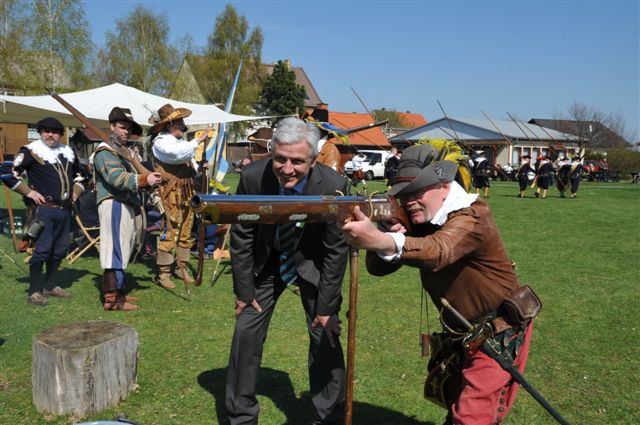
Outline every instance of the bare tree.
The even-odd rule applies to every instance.
[[[561,114],[555,117],[556,122],[555,126],[557,130],[577,136],[579,139],[579,144],[585,144],[590,148],[599,147],[607,149],[624,147],[628,146],[625,135],[625,121],[621,114],[607,114],[600,110],[588,105],[575,101],[568,107],[566,115]]]

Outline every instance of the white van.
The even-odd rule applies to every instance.
[[[391,155],[389,152],[381,150],[358,150],[366,156],[366,158],[363,163],[363,170],[366,180],[371,180],[375,178],[383,178],[386,162]],[[345,163],[344,169],[346,174],[350,177],[352,177],[354,171],[352,161],[350,160]]]

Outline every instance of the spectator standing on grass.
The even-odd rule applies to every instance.
[[[71,204],[84,189],[80,182],[80,164],[73,150],[61,142],[64,131],[64,125],[56,118],[48,117],[39,121],[36,126],[40,139],[22,147],[13,162],[14,176],[27,172],[28,183],[12,176],[4,182],[10,188],[26,197],[29,203],[36,208],[35,219],[30,229],[40,229],[31,235],[34,246],[33,254],[29,261],[29,277],[28,302],[38,306],[47,306],[47,296],[70,298],[70,294],[55,283],[58,269],[68,250],[71,218]],[[43,278],[42,271],[46,264],[46,271]]]
[[[356,151],[352,158],[353,174],[353,186],[356,187],[359,182],[362,181],[365,188],[366,188],[366,184],[365,175],[363,168],[366,157],[362,152]]]
[[[602,182],[608,182],[609,174],[609,169],[608,162],[606,157],[605,157],[599,162],[600,168],[599,181]]]
[[[423,287],[439,310],[443,311],[441,297],[445,299],[470,322],[490,326],[493,333],[488,337],[501,348],[501,356],[506,357],[522,372],[526,364],[533,327],[529,320],[507,317],[505,300],[513,293],[521,290],[488,205],[475,194],[469,194],[455,180],[459,165],[449,160],[437,160],[439,152],[429,145],[416,145],[403,152],[396,184],[388,193],[399,198],[413,226],[410,233],[401,224],[387,223],[383,226],[390,231],[381,231],[357,208],[354,221],[343,225],[343,230],[351,246],[367,250],[367,271],[376,276],[388,275],[404,265],[419,268]],[[449,411],[445,424],[493,424],[502,422],[513,403],[518,389],[510,374],[504,370],[477,345],[463,347],[461,335],[467,330],[447,310],[440,316],[445,330],[441,333],[432,335],[432,355],[428,366],[429,376],[425,385],[425,397],[447,407]],[[450,379],[440,379],[450,372]]]
[[[396,176],[397,176],[400,157],[401,155],[396,147],[392,147],[390,151],[390,155],[385,165],[384,176],[387,181],[387,186],[390,187],[394,185]]]
[[[503,172],[507,179],[508,180],[512,181],[514,178],[514,170],[510,162],[505,165],[503,166],[502,167]]]
[[[269,324],[277,302],[287,285],[298,285],[310,340],[308,355],[310,398],[315,410],[314,424],[342,424],[344,415],[345,373],[343,353],[339,337],[341,330],[339,316],[342,282],[346,268],[348,247],[337,223],[250,224],[233,224],[231,230],[231,254],[234,292],[236,296],[236,323],[230,353],[226,387],[226,407],[230,424],[258,424],[259,405],[256,395],[256,385]],[[346,181],[334,170],[317,162],[317,141],[321,137],[316,125],[294,118],[286,118],[279,122],[274,134],[272,156],[255,162],[243,169],[236,193],[242,195],[334,195],[339,190],[347,194]]]

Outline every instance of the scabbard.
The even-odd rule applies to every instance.
[[[554,408],[550,404],[535,387],[533,387],[513,364],[510,359],[506,359],[499,354],[500,352],[499,347],[494,347],[491,342],[496,343],[491,339],[486,339],[482,345],[482,349],[487,355],[493,359],[519,383],[548,413],[552,415],[557,422],[564,425],[569,425],[569,422]]]

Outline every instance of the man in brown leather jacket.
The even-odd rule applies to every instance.
[[[488,205],[475,194],[469,194],[454,180],[459,166],[455,162],[444,160],[437,161],[439,151],[429,145],[416,145],[405,150],[401,159],[396,183],[388,193],[400,199],[412,224],[411,233],[399,224],[392,224],[388,232],[381,231],[358,209],[355,214],[356,220],[344,225],[343,231],[352,246],[367,249],[367,269],[372,275],[381,276],[394,272],[404,264],[419,268],[423,286],[439,310],[442,306],[440,299],[444,298],[471,323],[486,322],[492,326],[492,335],[510,354],[515,365],[523,372],[531,340],[532,327],[530,323],[510,323],[505,316],[503,302],[519,285]],[[437,335],[448,348],[445,353],[433,351],[424,396],[449,409],[446,423],[459,424],[487,424],[500,423],[513,403],[518,385],[512,383],[512,377],[478,347],[464,348],[460,342],[453,342],[451,331],[463,331],[462,326],[444,313],[445,332]],[[449,358],[454,357],[447,372],[452,379],[438,380],[435,373],[444,354]],[[432,394],[446,394],[443,398]]]

